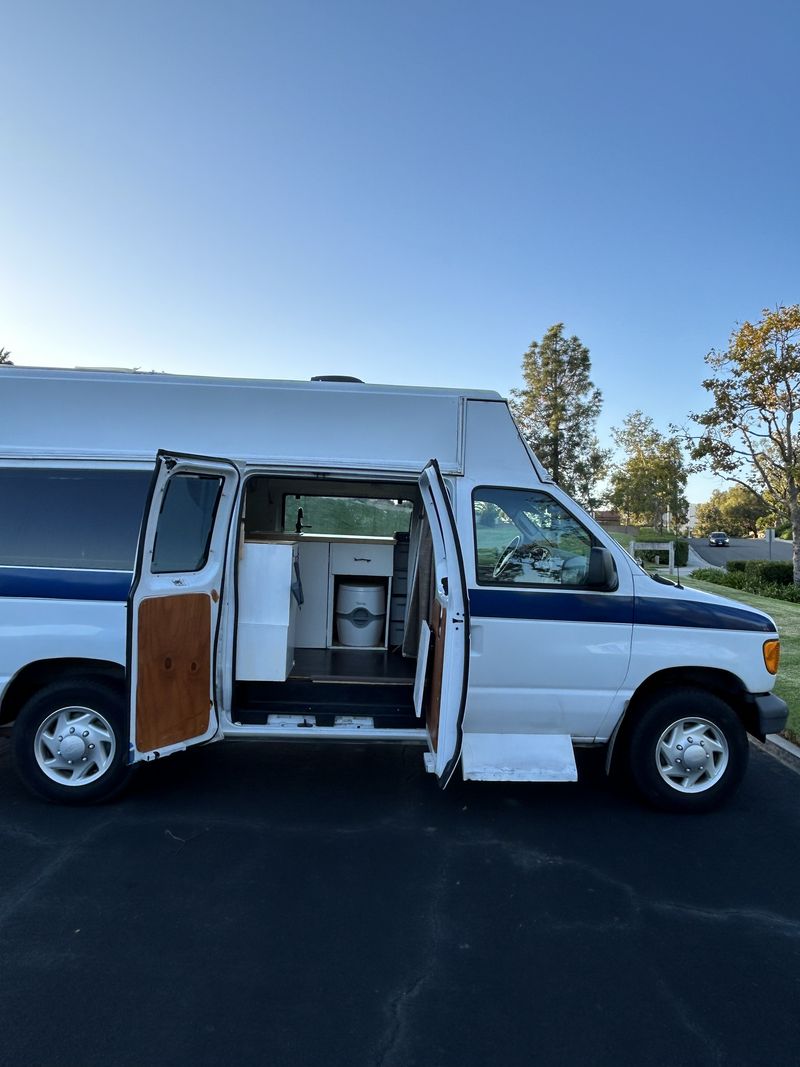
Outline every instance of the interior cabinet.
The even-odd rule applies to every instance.
[[[237,644],[236,649],[236,677],[242,680],[285,680],[293,667],[298,603],[292,589],[295,578],[296,545],[288,543],[274,543],[268,544],[245,542],[239,563]]]
[[[337,581],[349,577],[356,579],[360,577],[386,578],[386,604],[387,626],[383,632],[385,645],[390,609],[391,579],[393,570],[394,548],[393,543],[345,542],[302,540],[298,546],[298,561],[304,602],[298,611],[295,637],[297,647],[310,648],[336,647],[335,634],[335,600]]]
[[[341,647],[337,641],[335,618],[338,582],[353,579],[357,582],[358,578],[385,578],[385,596],[383,636],[380,645],[386,647],[389,629],[392,578],[394,558],[394,545],[390,543],[341,543],[331,545],[328,590],[328,618],[327,639],[329,647]]]
[[[298,545],[299,553],[298,560],[303,597],[303,603],[299,608],[297,615],[296,634],[296,646],[303,648],[325,648],[327,644],[328,626],[328,597],[330,544],[321,542],[304,542]]]

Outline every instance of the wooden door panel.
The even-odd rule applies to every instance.
[[[431,638],[433,645],[432,665],[429,686],[429,693],[426,716],[431,742],[434,752],[438,750],[438,738],[442,688],[446,622],[447,613],[445,609],[434,596],[431,612],[430,624],[432,633]]]
[[[211,703],[210,695],[211,667],[211,600],[207,593],[184,593],[171,596],[147,598],[140,603],[138,621],[138,677],[136,697],[136,743],[139,751],[146,752],[204,734],[209,727]]]

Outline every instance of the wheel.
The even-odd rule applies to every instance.
[[[740,784],[748,764],[749,748],[746,733],[736,713],[724,700],[706,691],[687,687],[666,692],[654,698],[632,727],[628,749],[630,771],[637,788],[650,803],[664,810],[679,812],[696,812],[710,810],[729,798]]]
[[[25,785],[37,795],[51,801],[74,804],[99,802],[110,799],[126,785],[131,770],[127,762],[127,720],[125,702],[120,692],[107,683],[93,680],[79,681],[59,681],[46,687],[28,701],[17,716],[12,737],[12,752],[16,769]]]
[[[522,540],[521,535],[516,535],[509,543],[503,551],[493,569],[493,578],[499,578],[513,557]]]

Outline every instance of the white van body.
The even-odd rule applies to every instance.
[[[29,786],[55,800],[101,799],[129,766],[220,738],[420,743],[428,767],[445,785],[459,766],[464,777],[484,780],[563,781],[576,779],[575,746],[624,746],[642,791],[662,807],[707,808],[737,785],[746,761],[745,730],[760,736],[783,726],[787,707],[775,697],[765,647],[778,638],[771,618],[742,604],[652,579],[584,511],[555,485],[522,440],[504,399],[492,392],[379,386],[337,381],[282,382],[7,367],[0,371],[0,485],[9,504],[0,525],[0,722],[14,725],[16,762]],[[322,500],[368,502],[382,521],[404,520],[408,529],[374,535],[309,529],[302,512]],[[350,610],[349,620],[381,636],[369,649],[345,648],[337,637],[337,604],[355,604],[360,583],[379,589],[367,608]],[[86,678],[106,701],[125,699],[125,728],[77,692]]]

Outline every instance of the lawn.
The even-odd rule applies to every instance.
[[[766,612],[775,620],[781,640],[781,660],[774,692],[788,703],[789,717],[785,734],[793,742],[800,744],[800,605],[793,604],[751,594],[682,576],[681,581],[688,586],[724,596],[750,605]]]

